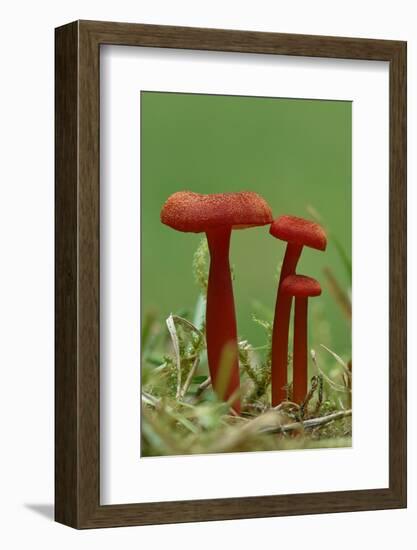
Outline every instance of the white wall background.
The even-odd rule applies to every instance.
[[[136,548],[140,545],[155,548],[227,548],[236,545],[243,549],[255,549],[265,545],[344,550],[371,544],[381,550],[401,546],[411,548],[416,539],[415,528],[417,509],[417,340],[414,336],[417,328],[417,295],[415,282],[417,275],[417,193],[416,187],[417,109],[417,15],[413,0],[386,1],[354,0],[343,2],[316,0],[283,1],[279,0],[235,1],[147,0],[140,2],[121,0],[78,0],[55,2],[10,1],[1,5],[0,148],[0,366],[2,374],[0,389],[0,546],[8,550],[29,547],[65,550],[71,548]],[[53,477],[53,225],[54,27],[78,18],[254,30],[398,39],[407,40],[409,57],[408,87],[409,111],[409,289],[409,506],[406,510],[164,526],[77,532],[52,522]]]

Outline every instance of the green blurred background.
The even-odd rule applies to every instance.
[[[141,92],[141,278],[142,313],[152,310],[162,318],[187,309],[191,318],[199,292],[192,273],[192,257],[202,235],[178,232],[160,223],[160,209],[169,195],[182,189],[203,193],[217,193],[248,190],[256,191],[268,201],[275,217],[286,213],[312,219],[312,209],[318,213],[329,234],[328,248],[325,253],[304,248],[297,272],[318,278],[323,288],[323,296],[311,300],[311,315],[316,321],[310,334],[310,347],[317,347],[321,342],[346,358],[350,358],[351,338],[350,326],[329,291],[323,272],[324,267],[330,267],[342,288],[350,293],[350,275],[335,243],[339,243],[350,261],[351,252],[351,102],[320,100],[311,100]],[[239,335],[255,346],[265,345],[265,333],[252,319],[253,313],[262,318],[271,318],[277,291],[277,270],[285,252],[285,243],[271,237],[266,226],[232,232],[230,259],[234,269],[234,290]]]

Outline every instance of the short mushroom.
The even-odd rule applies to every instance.
[[[229,249],[231,230],[264,225],[271,223],[272,219],[271,209],[263,198],[253,192],[246,192],[215,194],[200,194],[188,191],[181,191],[170,196],[161,210],[161,222],[175,229],[183,232],[206,233],[211,258],[208,282],[206,312],[206,332],[208,363],[213,388],[221,399],[228,400],[235,395],[231,404],[235,411],[240,415],[240,399],[237,394],[240,387],[237,334],[233,293],[229,261]]]
[[[308,357],[307,332],[308,298],[321,295],[322,290],[318,281],[310,277],[299,275],[288,275],[282,282],[281,287],[281,291],[284,296],[295,297],[294,331],[293,352],[293,401],[301,405],[305,400],[308,388]]]
[[[297,265],[303,246],[307,246],[324,252],[327,244],[326,233],[320,225],[311,221],[298,217],[285,215],[274,220],[270,228],[271,235],[288,243],[283,261],[278,288],[273,329],[272,342],[271,377],[272,406],[278,406],[286,397],[288,352],[288,336],[292,297],[288,295],[282,295],[281,290],[282,281],[288,276],[295,273]]]

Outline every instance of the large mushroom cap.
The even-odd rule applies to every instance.
[[[223,226],[231,226],[236,229],[240,228],[265,225],[272,222],[272,212],[266,201],[255,192],[244,192],[213,194],[201,194],[188,191],[181,191],[175,193],[168,198],[161,210],[161,222],[179,231],[200,233]]]
[[[281,290],[284,294],[293,296],[298,297],[313,297],[321,295],[322,290],[320,285],[318,281],[313,278],[307,276],[299,275],[288,275],[283,281],[281,285]]]
[[[279,239],[301,246],[306,246],[323,251],[326,249],[327,241],[326,234],[323,228],[318,224],[309,220],[293,216],[289,216],[285,215],[280,217],[273,221],[270,228],[270,234]]]

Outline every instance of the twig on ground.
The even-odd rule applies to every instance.
[[[278,412],[284,411],[285,413],[285,409],[289,409],[290,411],[291,412],[300,410],[300,405],[294,402],[287,400],[289,401],[284,401],[275,407],[271,409]]]
[[[317,375],[318,385],[318,396],[315,408],[313,414],[313,415],[317,415],[319,412],[323,402],[323,377],[319,374]]]
[[[324,425],[329,423],[352,415],[352,409],[348,410],[340,411],[322,417],[305,420],[300,422],[296,422],[276,427],[266,428],[261,433],[283,433],[295,430],[302,429],[309,429]]]
[[[311,378],[311,386],[305,398],[305,399],[300,408],[301,418],[303,419],[308,411],[308,406],[310,402],[313,397],[315,392],[319,385],[319,379],[320,375],[316,375]]]

